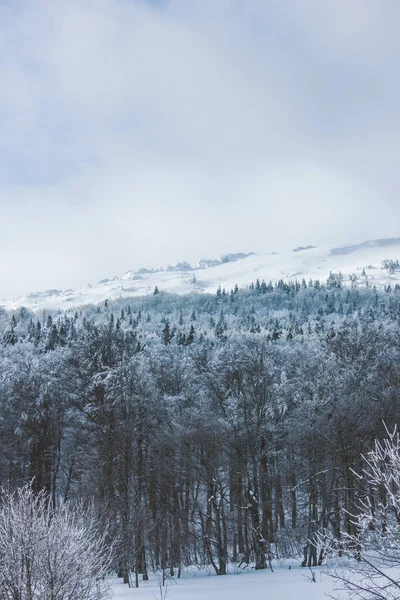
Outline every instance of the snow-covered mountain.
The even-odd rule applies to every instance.
[[[236,284],[240,287],[245,287],[257,279],[274,282],[281,279],[285,281],[307,279],[326,281],[330,273],[342,273],[344,284],[354,284],[364,287],[367,283],[380,287],[400,283],[400,238],[390,238],[343,246],[327,246],[323,247],[301,246],[283,253],[258,254],[250,253],[227,254],[217,259],[201,260],[195,268],[185,262],[181,262],[174,266],[169,265],[158,270],[142,268],[136,271],[129,271],[122,276],[103,280],[78,290],[63,290],[52,289],[41,292],[32,293],[10,300],[1,300],[0,305],[8,310],[24,306],[32,310],[49,309],[65,309],[112,299],[152,294],[156,286],[161,291],[180,294],[192,292],[207,293],[215,293],[218,287],[232,289]]]

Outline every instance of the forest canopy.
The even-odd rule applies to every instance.
[[[317,565],[325,556],[327,539],[355,534],[351,516],[369,486],[354,474],[362,471],[362,456],[372,448],[375,440],[398,422],[400,413],[400,288],[344,288],[339,274],[332,274],[325,285],[317,281],[269,284],[257,281],[247,289],[220,290],[214,295],[173,296],[159,291],[146,298],[126,299],[64,312],[32,313],[23,308],[11,313],[0,309],[0,485],[10,490],[32,481],[33,491],[44,490],[53,503],[81,501],[95,504],[99,515],[109,519],[111,537],[117,541],[117,568],[126,579],[131,571],[146,578],[149,569],[161,568],[174,572],[189,564],[212,565],[217,574],[225,574],[228,562],[254,562],[257,569],[267,568],[272,557],[301,556],[304,565]]]

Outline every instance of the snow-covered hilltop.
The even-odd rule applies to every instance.
[[[310,246],[300,246],[287,252],[281,253],[260,254],[248,253],[227,254],[217,259],[202,259],[195,268],[186,262],[180,262],[174,266],[168,265],[158,270],[142,268],[136,271],[129,271],[122,276],[103,280],[78,290],[58,290],[54,289],[28,294],[12,300],[1,300],[0,305],[8,310],[24,306],[32,310],[49,309],[63,309],[125,297],[152,294],[156,286],[161,291],[180,294],[185,294],[190,292],[215,293],[218,287],[232,289],[236,284],[240,287],[246,286],[258,279],[267,281],[313,279],[325,282],[331,273],[342,273],[343,283],[364,286],[368,283],[380,287],[400,283],[400,238],[389,238],[342,246],[328,246],[317,248]]]

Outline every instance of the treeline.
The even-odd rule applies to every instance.
[[[101,516],[110,521],[112,536],[118,539],[118,569],[128,582],[130,571],[146,579],[148,570],[158,568],[178,574],[186,564],[212,565],[218,575],[226,572],[228,561],[247,563],[254,560],[257,569],[267,568],[271,557],[302,555],[303,565],[314,565],[323,560],[325,535],[333,533],[339,541],[344,533],[355,533],[351,515],[367,487],[354,473],[361,471],[361,455],[371,448],[375,438],[384,435],[384,421],[389,428],[400,419],[400,290],[343,288],[339,277],[332,276],[327,284],[304,282],[271,286],[257,282],[247,290],[218,291],[216,295],[190,295],[182,297],[159,293],[150,297],[110,302],[73,312],[32,314],[24,308],[12,313],[0,312],[0,485],[11,490],[33,479],[33,490],[45,489],[56,506],[60,499],[94,502]]]

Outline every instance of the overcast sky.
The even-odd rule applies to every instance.
[[[400,5],[396,0],[7,0],[0,0],[0,299],[51,287],[76,287],[132,269],[241,251],[267,252],[288,249],[298,245],[346,242],[400,235],[399,161],[400,123],[399,33]]]

